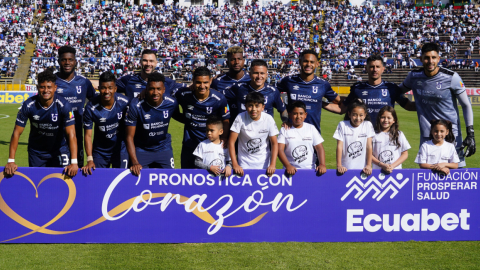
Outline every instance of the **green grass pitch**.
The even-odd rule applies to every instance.
[[[47,245],[35,244],[0,244],[0,269],[51,269],[118,268],[125,269],[136,268],[218,269],[253,268],[257,269],[272,268],[295,269],[351,268],[400,269],[439,269],[480,268],[480,242],[474,241],[466,242],[411,242],[355,243],[234,243],[206,244],[54,244]],[[405,111],[397,106],[400,128],[405,134],[412,147],[407,161],[403,164],[404,168],[418,168],[414,162],[418,147],[419,130],[416,113]],[[19,105],[2,105],[0,107],[0,165],[4,166],[8,158],[9,143]],[[344,117],[323,111],[322,120],[322,134],[325,140],[324,144],[328,169],[336,169],[335,158],[336,141],[331,137],[338,123]],[[180,156],[183,126],[173,120],[169,129],[172,136],[176,169],[180,166]],[[17,165],[28,166],[27,147],[29,128],[27,127],[21,138],[16,157]],[[480,167],[480,152],[467,159],[467,167]],[[480,142],[478,123],[480,116],[480,107],[473,106],[477,129],[476,141]],[[276,111],[276,122],[280,125],[279,115]],[[282,168],[281,163],[277,160],[277,168]]]

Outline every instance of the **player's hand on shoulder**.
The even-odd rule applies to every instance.
[[[287,174],[292,176],[297,172],[297,168],[296,168],[290,164],[286,166],[286,172]]]
[[[271,176],[274,174],[276,169],[275,164],[270,165],[267,169],[266,174],[266,175],[270,177]],[[296,169],[295,170],[296,172]]]
[[[244,173],[243,168],[241,166],[237,165],[233,165],[233,170],[235,173],[236,174],[243,177]]]
[[[286,130],[288,130],[292,127],[292,123],[290,122],[283,122],[281,126],[282,127]]]
[[[139,164],[135,164],[130,167],[130,171],[136,176],[139,176],[140,175],[140,171],[141,171],[143,167]]]
[[[79,167],[78,169],[78,164],[71,164],[65,167],[63,172],[70,177],[73,177],[77,175],[78,171]]]
[[[327,169],[325,165],[321,164],[319,164],[316,168],[316,172],[321,175],[325,174],[327,171]]]
[[[4,169],[4,171],[7,177],[10,177],[14,175],[14,174],[18,168],[18,167],[15,162],[10,162],[8,163],[7,163]]]
[[[88,161],[86,166],[82,167],[82,169],[81,169],[83,173],[83,174],[87,175],[91,175],[92,173],[92,169],[95,170],[96,168],[95,164],[93,160],[89,160],[91,161]]]

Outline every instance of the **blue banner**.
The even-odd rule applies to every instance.
[[[340,177],[333,169],[320,177],[310,170],[299,170],[294,177],[286,177],[280,169],[271,177],[267,177],[262,170],[247,170],[245,177],[233,176],[228,178],[211,176],[204,170],[162,170],[144,169],[140,177],[133,176],[128,170],[112,169],[98,169],[90,176],[77,175],[73,180],[61,174],[62,168],[20,168],[12,178],[0,177],[0,243],[172,243],[195,242],[280,242],[291,241],[314,242],[395,241],[480,240],[480,194],[478,190],[479,169],[452,170],[448,176],[435,173],[428,170],[404,169],[386,175],[377,170],[368,178],[357,171],[349,171]]]

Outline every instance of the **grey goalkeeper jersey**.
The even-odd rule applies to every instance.
[[[442,119],[452,121],[452,127],[456,137],[461,140],[461,133],[460,120],[457,103],[457,96],[466,90],[464,85],[460,77],[456,72],[440,67],[439,72],[435,75],[431,77],[426,76],[423,69],[410,71],[404,81],[400,86],[404,91],[412,90],[415,100],[421,135],[423,137],[429,137],[430,129],[430,121],[436,119]]]

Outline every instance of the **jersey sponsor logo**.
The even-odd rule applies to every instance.
[[[106,118],[100,118],[99,121],[102,122],[106,122]]]
[[[169,112],[167,111],[163,111],[163,114],[164,118],[168,118],[169,114]]]
[[[363,146],[361,142],[356,141],[356,142],[351,143],[347,148],[348,156],[349,158],[354,159],[360,156],[363,149]]]
[[[117,118],[120,119],[122,118],[122,112],[118,112],[120,113],[117,113]]]
[[[442,82],[437,82],[436,85],[436,89],[441,89],[442,87]]]
[[[296,100],[297,96],[296,94],[291,94],[290,97],[291,95],[291,99]]]
[[[213,107],[206,107],[206,112],[207,114],[211,114],[212,113]]]
[[[260,147],[262,144],[262,140],[259,138],[254,138],[256,139],[252,139],[247,142],[247,152],[248,150],[249,154],[253,154],[258,152],[260,151]]]
[[[341,201],[344,201],[352,192],[356,191],[354,198],[361,201],[371,192],[375,192],[372,197],[378,201],[380,201],[390,190],[391,192],[390,199],[394,198],[405,185],[409,181],[409,177],[403,180],[403,173],[398,173],[395,177],[389,176],[387,180],[382,183],[381,181],[385,180],[386,175],[382,173],[378,174],[378,179],[374,176],[367,180],[367,176],[361,174],[362,181],[355,176],[347,183],[346,187],[350,189],[342,196]]]
[[[386,164],[391,164],[393,161],[393,152],[389,150],[384,150],[386,151],[381,152],[378,157],[379,161]]]
[[[74,117],[73,108],[72,111],[69,112],[69,119],[73,119]]]
[[[144,114],[145,119],[150,119],[151,115],[150,114],[146,114],[145,116]]]
[[[58,114],[51,114],[52,120],[54,122],[56,122],[58,119]]]
[[[465,87],[464,83],[462,82],[464,81],[460,81],[460,85],[462,88]]]
[[[357,137],[367,137],[367,134],[363,133],[365,134],[361,134]]]
[[[368,95],[368,91],[363,91],[362,94],[363,95],[365,96]]]
[[[143,124],[144,129],[150,129],[150,125],[148,124]]]
[[[39,120],[40,118],[40,116],[36,115],[34,115],[33,118],[35,120]]]
[[[295,162],[299,164],[307,159],[308,151],[307,147],[304,145],[299,145],[301,146],[297,146],[292,152],[292,157],[294,158]]]
[[[103,132],[105,132],[105,126],[99,126],[99,130]]]
[[[194,106],[192,105],[188,105],[187,108],[189,110],[194,110]]]
[[[227,106],[225,108],[225,114],[229,112],[230,110],[229,111],[229,106],[227,103]]]
[[[268,129],[263,129],[258,132],[259,133],[268,133],[269,132]]]
[[[185,115],[187,119],[191,119],[191,113],[186,113],[186,115]]]

